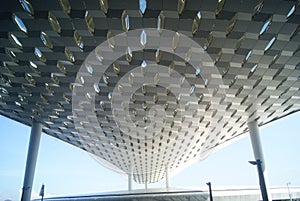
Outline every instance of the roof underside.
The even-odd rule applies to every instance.
[[[49,0],[41,2],[37,0],[13,0],[1,5],[0,18],[0,114],[30,126],[33,118],[43,124],[45,133],[81,148],[96,156],[110,167],[120,172],[133,174],[135,181],[142,183],[156,182],[165,177],[165,170],[173,171],[194,160],[202,159],[221,145],[247,132],[247,122],[257,120],[260,126],[289,114],[300,110],[300,33],[300,16],[299,1],[270,0],[266,1],[210,0],[177,0],[140,1],[98,0]]]

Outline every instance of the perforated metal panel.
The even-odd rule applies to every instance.
[[[270,0],[266,1],[208,0],[178,0],[139,1],[123,0],[49,0],[41,2],[37,0],[13,0],[2,3],[0,14],[0,114],[30,126],[33,118],[43,124],[45,133],[81,148],[98,157],[110,167],[123,173],[133,173],[135,181],[142,183],[156,182],[165,177],[165,170],[173,171],[194,160],[202,159],[219,146],[247,132],[247,122],[257,120],[260,126],[289,114],[300,110],[300,34],[300,18],[299,1]],[[120,47],[124,54],[114,60],[110,49],[102,50],[100,62],[98,52],[93,50],[105,41],[110,48],[115,50]],[[171,36],[172,52],[157,46],[168,47],[168,40],[161,40],[160,44],[155,45],[149,40],[167,33]],[[133,33],[139,33],[138,44],[117,44],[125,40],[117,40]],[[192,49],[187,45],[177,48],[176,44],[183,40],[195,42],[200,47]],[[198,61],[197,57],[188,57],[198,53],[205,56],[199,58],[200,65],[199,69],[192,65],[192,61]],[[85,63],[90,58],[99,61],[90,66]],[[101,65],[106,62],[110,64],[103,73]],[[130,98],[127,106],[120,93]],[[115,100],[120,106],[114,105],[112,97],[121,97]],[[90,105],[95,106],[89,114]],[[178,52],[184,53],[185,57],[181,57]],[[143,48],[133,48],[142,44]],[[115,118],[124,115],[122,120]],[[135,72],[134,68],[143,69]]]

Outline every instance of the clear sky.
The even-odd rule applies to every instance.
[[[127,190],[127,178],[111,171],[101,166],[85,152],[75,147],[60,141],[43,133],[41,140],[39,154],[36,169],[33,191],[36,198],[42,184],[45,183],[45,193],[52,196],[67,195],[73,195],[121,190]],[[188,189],[189,187],[204,186],[206,182],[211,181],[213,186],[258,186],[258,178],[255,165],[254,167],[247,162],[254,159],[250,142],[248,135],[242,139],[215,153],[203,161],[197,162],[171,178],[171,187],[182,187]],[[266,163],[269,176],[269,181],[271,186],[286,186],[287,182],[291,182],[291,186],[300,186],[300,173],[299,175],[300,163],[299,157],[300,149],[300,112],[298,112],[261,128],[260,130]],[[8,199],[15,200],[19,200],[20,196],[20,189],[22,188],[30,130],[30,128],[1,116],[0,117],[0,201]],[[148,185],[148,188],[164,187],[164,182]],[[135,184],[134,189],[144,188],[144,186]]]

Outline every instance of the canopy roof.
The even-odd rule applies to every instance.
[[[2,3],[0,14],[0,114],[30,126],[33,119],[43,124],[45,133],[85,150],[115,170],[121,173],[132,173],[136,182],[143,183],[155,182],[165,177],[165,170],[173,172],[195,160],[203,159],[212,152],[247,132],[247,122],[256,120],[260,126],[300,110],[300,33],[300,18],[299,1],[270,0],[266,1],[210,0],[157,0],[153,1],[111,0],[46,0],[42,2],[37,0],[13,0]]]

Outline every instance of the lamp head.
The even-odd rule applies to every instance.
[[[248,161],[249,163],[253,165],[257,165],[257,161]]]

